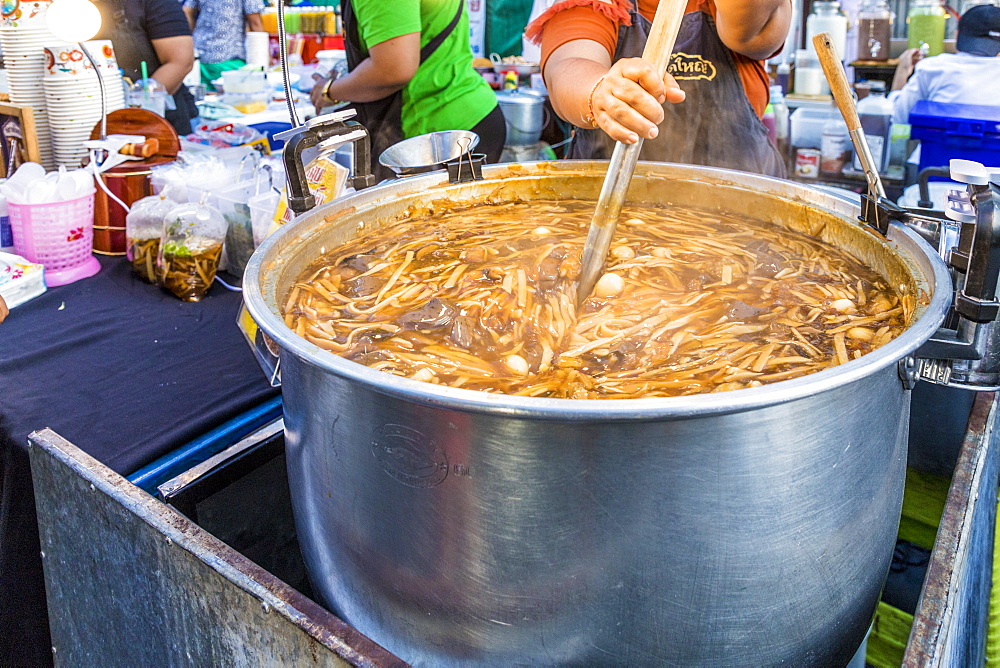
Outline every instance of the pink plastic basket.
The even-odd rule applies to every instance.
[[[67,284],[96,274],[100,269],[100,264],[92,253],[94,210],[94,192],[70,201],[40,204],[21,204],[9,203],[9,216],[14,239],[15,252],[29,260],[44,265],[45,282],[49,287]]]

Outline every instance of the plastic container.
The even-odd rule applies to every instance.
[[[246,266],[258,243],[254,231],[250,201],[254,196],[264,193],[274,192],[270,166],[264,164],[253,178],[239,183],[231,187],[215,193],[215,204],[225,220],[227,225],[224,250],[225,266],[227,271],[233,274],[242,276]]]
[[[150,283],[158,283],[156,265],[163,228],[164,217],[178,204],[163,196],[156,195],[143,198],[133,203],[126,218],[127,257],[132,264],[133,270],[138,277]]]
[[[796,148],[808,148],[819,149],[821,144],[823,128],[830,115],[830,108],[797,107],[790,116],[790,127],[789,140],[791,145]]]
[[[916,103],[910,113],[910,137],[921,141],[920,169],[931,166],[947,166],[952,158],[972,160],[988,166],[1000,166],[1000,107],[946,103],[936,103],[923,100]]]
[[[130,106],[144,109],[163,116],[166,110],[174,108],[174,101],[163,85],[155,79],[149,78],[139,80],[132,85],[127,94],[127,102]]]
[[[858,56],[859,60],[882,61],[887,61],[890,57],[893,15],[886,0],[865,0],[858,15]]]
[[[821,140],[821,150],[819,170],[822,174],[838,175],[851,163],[852,145],[847,125],[835,107],[824,125]]]
[[[223,72],[223,86],[225,103],[244,113],[257,113],[266,110],[271,94],[267,81],[265,72],[261,70],[233,70]]]
[[[818,59],[814,52],[807,49],[803,49],[796,52],[794,76],[794,90],[797,95],[822,95],[830,92],[822,69]]]
[[[69,201],[40,204],[8,204],[10,220],[13,232],[15,253],[32,262],[42,264],[45,268],[45,281],[48,286],[64,285],[96,274],[100,269],[100,264],[92,253],[94,210],[94,190],[86,195]]]
[[[226,222],[217,209],[204,203],[204,196],[202,202],[181,204],[171,209],[165,217],[157,264],[157,271],[163,286],[180,299],[191,302],[199,301],[210,289],[219,265],[226,233]]]
[[[943,52],[945,29],[946,13],[939,0],[913,0],[907,15],[907,38],[908,48],[920,48],[922,44],[927,44],[927,56],[934,56]]]
[[[874,162],[880,172],[884,173],[888,169],[892,126],[893,104],[886,98],[884,81],[871,81],[870,86],[870,92],[868,96],[858,102],[857,111]],[[861,171],[863,168],[857,155],[854,156],[853,164],[855,169]]]

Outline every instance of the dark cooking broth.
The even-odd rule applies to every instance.
[[[478,206],[396,223],[345,244],[316,261],[291,288],[285,302],[284,321],[295,332],[320,347],[370,367],[423,381],[496,393],[563,398],[628,398],[674,396],[744,388],[797,377],[846,362],[889,342],[905,328],[915,302],[894,292],[880,276],[830,245],[771,224],[685,209],[625,208],[613,242],[607,272],[578,313],[573,289],[594,204],[574,201],[534,201],[530,203]]]

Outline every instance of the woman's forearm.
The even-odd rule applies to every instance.
[[[593,127],[588,116],[590,112],[590,93],[595,83],[608,72],[610,64],[603,64],[589,58],[573,56],[559,59],[546,67],[546,85],[550,93],[550,99],[555,111],[562,119],[579,127]]]
[[[184,77],[192,70],[194,62],[194,49],[192,37],[187,35],[152,40],[152,45],[161,64],[150,76],[160,82],[173,95],[182,85]]]
[[[405,87],[407,81],[399,81],[391,77],[387,77],[374,66],[370,57],[360,63],[353,71],[333,81],[328,88],[328,97],[332,100],[336,100],[356,102],[369,102],[381,99],[398,91]]]
[[[369,102],[381,99],[404,88],[416,73],[420,62],[420,32],[398,36],[372,46],[369,52],[369,57],[364,60],[350,73],[332,82],[327,90],[329,99],[356,102]]]
[[[177,63],[165,63],[155,70],[150,76],[163,85],[170,94],[175,94],[183,82],[184,77],[190,72],[191,66],[186,67]]]

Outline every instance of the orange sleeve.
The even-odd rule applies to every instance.
[[[618,25],[631,25],[628,0],[562,0],[548,9],[528,25],[524,33],[526,38],[541,45],[541,64],[543,68],[549,57],[556,49],[570,41],[581,39],[596,41],[607,49],[609,57],[613,57],[617,40]]]
[[[612,3],[603,3],[598,0],[564,0],[551,8],[528,27],[526,34],[529,38],[541,38],[541,64],[543,68],[549,56],[562,45],[577,39],[593,40],[604,46],[612,58],[616,47],[618,26],[623,23],[629,25],[627,9],[622,0],[616,0]],[[730,51],[747,97],[758,116],[762,116],[769,99],[769,77],[763,62]],[[686,12],[702,11],[715,18],[716,8],[713,0],[688,0]],[[651,21],[659,0],[638,0],[639,13]]]
[[[770,97],[770,79],[762,61],[751,59],[741,54],[731,52],[738,72],[741,78],[745,93],[751,105],[759,117],[762,117]]]
[[[617,41],[617,23],[588,7],[580,6],[561,11],[550,18],[542,35],[541,48],[541,64],[543,69],[550,55],[561,46],[571,41],[582,39],[591,40],[599,43],[607,49],[610,58],[614,53]]]

